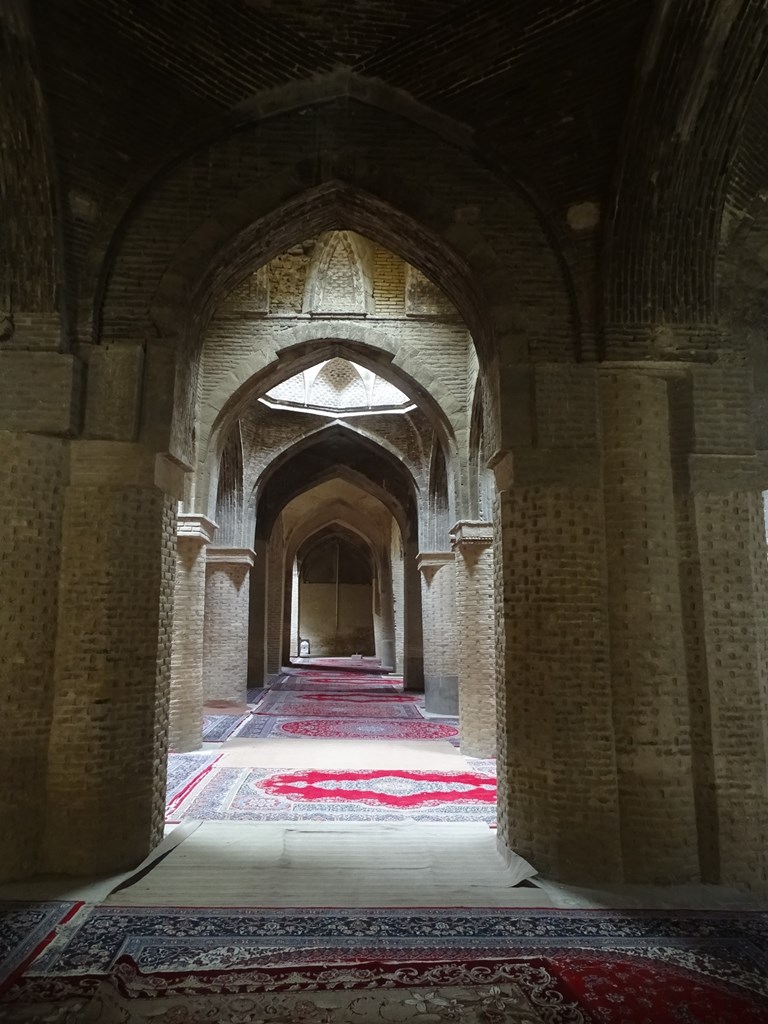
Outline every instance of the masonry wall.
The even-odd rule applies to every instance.
[[[0,496],[5,524],[0,541],[0,651],[0,699],[4,724],[0,760],[0,769],[5,782],[0,793],[0,817],[4,824],[0,841],[0,877],[17,877],[39,870],[46,804],[46,759],[53,712],[52,676],[54,672],[59,569],[61,553],[60,536],[65,485],[68,477],[66,447],[60,439],[0,431]]]
[[[310,641],[311,655],[316,656],[346,656],[357,654],[372,656],[375,652],[372,609],[372,587],[366,584],[339,584],[338,589],[333,583],[309,583],[302,581],[300,585],[300,636]],[[338,598],[338,625],[336,619],[336,604]]]

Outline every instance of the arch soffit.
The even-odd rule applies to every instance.
[[[404,538],[416,531],[416,524],[413,518],[413,510],[405,507],[398,498],[385,487],[378,484],[362,473],[347,466],[337,465],[306,477],[287,494],[276,514],[270,513],[265,534],[270,534],[278,513],[291,501],[319,485],[328,481],[340,479],[356,486],[370,496],[376,498],[393,516]],[[257,517],[256,525],[258,530],[260,521]]]
[[[316,448],[321,449],[330,440],[339,438],[344,431],[345,437],[353,438],[358,446],[384,458],[391,466],[396,475],[406,481],[414,499],[418,499],[421,492],[419,482],[405,461],[401,452],[387,443],[385,439],[362,432],[341,421],[336,421],[319,428],[287,444],[283,449],[279,450],[257,479],[252,490],[251,501],[257,507],[264,491],[276,474],[282,472],[298,455]]]
[[[289,561],[307,539],[331,523],[342,524],[366,539],[378,556],[378,549],[385,539],[380,536],[378,531],[368,518],[344,501],[337,500],[328,502],[317,509],[310,515],[296,524],[287,538],[285,547]]]
[[[336,536],[342,536],[358,550],[363,550],[372,568],[378,569],[378,563],[375,550],[368,537],[356,530],[350,528],[342,522],[330,522],[318,528],[305,538],[302,543],[297,547],[296,554],[300,561],[316,546],[320,544],[329,537]]]

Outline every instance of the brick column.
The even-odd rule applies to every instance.
[[[205,702],[212,701],[230,703],[235,707],[246,704],[248,668],[249,574],[255,558],[253,549],[208,547],[206,558],[206,579],[204,641],[204,666],[203,689]]]
[[[281,666],[284,599],[283,591],[285,579],[284,559],[285,555],[282,540],[282,530],[279,531],[276,525],[269,543],[266,588],[267,597],[266,616],[266,669],[267,677],[275,677],[279,675]]]
[[[459,704],[461,751],[464,755],[482,758],[496,757],[496,678],[494,626],[494,577],[493,524],[461,521],[451,531],[455,556],[456,580],[456,626],[458,645]]]
[[[179,752],[199,749],[202,744],[203,664],[203,646],[206,576],[206,546],[212,541],[217,525],[200,514],[179,514],[177,524],[176,571],[174,595],[169,722],[169,749]]]
[[[0,431],[0,500],[3,527],[0,539],[0,700],[3,727],[0,736],[0,822],[0,880],[17,878],[40,871],[39,857],[45,817],[46,766],[54,700],[53,685],[62,509],[67,473],[66,444],[55,438]]]
[[[625,879],[635,882],[683,882],[697,879],[700,874],[692,772],[690,711],[680,593],[680,567],[670,441],[669,401],[666,381],[639,370],[624,368],[602,374],[600,384],[603,437],[603,457],[613,709],[620,806],[622,847]]]
[[[500,844],[526,857],[544,876],[579,882],[621,880],[622,873],[615,751],[612,725],[606,599],[604,524],[598,453],[586,449],[575,452],[500,452],[493,458],[498,490],[494,506],[494,559],[496,610],[498,833]]]
[[[182,490],[181,474],[172,464],[132,443],[84,441],[70,443],[70,482],[64,497],[54,698],[47,785],[46,871],[69,873],[105,873],[134,867],[163,836],[176,526],[176,502]]]
[[[426,710],[435,714],[458,715],[459,711],[455,592],[456,584],[453,551],[443,552],[426,552],[418,554],[417,565],[422,577],[422,602],[423,648],[425,704]]]
[[[768,709],[765,687],[768,670],[768,571],[762,496],[755,481],[759,468],[750,457],[692,455],[688,472],[691,483],[697,560],[696,572],[690,576],[688,599],[698,605],[701,655],[696,662],[692,698],[694,754],[699,801],[699,833],[706,880],[726,884],[765,885],[768,880]]]

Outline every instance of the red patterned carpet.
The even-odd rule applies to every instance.
[[[496,778],[465,772],[437,772],[406,770],[328,771],[314,770],[278,774],[264,781],[261,786],[265,793],[286,796],[295,801],[315,801],[319,800],[352,801],[402,808],[420,807],[429,804],[475,801],[493,804],[496,798]]]
[[[296,738],[315,737],[337,739],[440,740],[458,737],[458,728],[452,725],[422,720],[418,721],[369,718],[286,718],[269,715],[252,715],[237,733],[237,739],[268,737],[292,737]]]
[[[58,920],[70,919],[57,942],[43,942],[36,956],[11,971],[0,988],[4,1020],[100,1022],[152,1021],[179,1024],[207,1021],[222,1024],[345,1024],[395,1021],[476,1024],[768,1024],[767,964],[768,915],[759,912],[583,911],[480,909],[311,909],[307,910],[54,906],[32,918],[8,905],[5,912],[14,934],[27,949]]]

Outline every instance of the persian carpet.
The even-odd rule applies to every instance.
[[[218,768],[183,810],[183,817],[196,820],[301,821],[462,821],[496,822],[496,780],[494,775],[471,772],[449,772],[398,770],[326,770],[276,771],[272,769]]]
[[[295,676],[288,676],[275,683],[269,690],[273,693],[287,691],[300,692],[355,693],[373,695],[387,695],[402,694],[402,685],[391,683],[352,682],[344,679],[318,680],[305,679]]]
[[[233,734],[237,728],[245,719],[247,715],[205,715],[203,719],[203,729],[202,738],[204,742],[223,742]]]
[[[24,901],[0,901],[0,991],[7,982],[33,958],[37,955],[52,938],[58,925],[74,913],[83,904],[72,901],[54,901],[35,903]]]
[[[491,1024],[765,1024],[768,1019],[768,914],[755,912],[585,911],[451,909],[397,910],[222,910],[95,907],[78,912],[71,930],[47,947],[32,965],[9,985],[2,999],[11,1009],[79,1002],[82,1015],[71,1020],[195,1022],[201,1020],[250,1024],[267,1019],[304,1024],[337,1021],[447,1020]],[[136,1016],[120,1016],[129,1005]]]
[[[194,789],[205,777],[222,755],[208,752],[183,753],[182,754],[172,753],[168,755],[166,800],[166,821],[171,817],[182,801],[186,799]]]
[[[370,695],[366,695],[363,703],[356,694],[351,700],[346,694],[329,694],[325,691],[320,695],[302,694],[293,694],[286,692],[267,695],[258,708],[257,715],[275,715],[281,717],[319,717],[340,718],[355,717],[421,721],[423,718],[414,700],[402,700],[401,695],[393,695],[394,700],[390,701],[387,697],[376,698]]]
[[[446,739],[458,735],[458,729],[451,726],[423,721],[401,721],[390,719],[362,718],[295,718],[253,714],[238,733],[238,738],[285,737],[318,737],[340,739],[386,739],[429,740]]]

